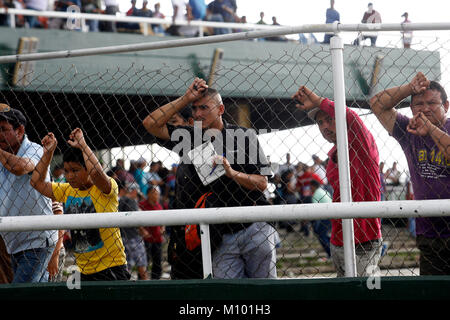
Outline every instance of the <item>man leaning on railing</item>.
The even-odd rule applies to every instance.
[[[449,102],[444,88],[437,82],[428,80],[426,76],[420,72],[410,82],[403,85],[387,89],[375,95],[370,101],[372,110],[389,134],[397,140],[402,148],[407,159],[413,187],[415,200],[438,199],[450,199],[450,121],[447,117]],[[420,275],[450,275],[450,217],[417,217],[416,222],[416,239],[420,254]],[[394,108],[407,97],[411,97],[410,107],[414,117],[410,118],[403,115]]]
[[[201,170],[195,169],[202,180],[198,179],[198,187],[205,189],[205,193],[198,200],[205,199],[205,207],[235,207],[238,211],[240,206],[269,205],[263,192],[267,187],[268,181],[267,177],[271,172],[268,162],[259,145],[256,134],[245,128],[234,126],[225,122],[222,118],[225,108],[220,95],[216,90],[209,88],[204,80],[196,78],[189,87],[184,95],[152,112],[144,119],[143,123],[148,132],[159,139],[172,140],[181,133],[183,137],[179,151],[181,157],[193,149],[201,151],[208,147],[208,141],[214,140],[214,149],[218,152],[213,161],[207,157],[200,167],[206,166],[209,170],[202,175]],[[221,238],[212,255],[212,270],[215,278],[276,278],[275,230],[271,224],[264,222],[221,224],[219,230]],[[194,126],[174,127],[168,123],[172,116],[191,104],[192,114],[196,122]],[[217,172],[223,172],[213,180],[208,179],[208,183],[201,183],[206,179],[217,174]],[[190,166],[194,166],[194,160]]]

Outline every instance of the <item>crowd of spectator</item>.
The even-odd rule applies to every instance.
[[[70,147],[63,155],[63,164],[53,169],[51,181],[49,169],[58,143],[52,132],[48,133],[39,144],[29,141],[25,131],[28,121],[22,112],[0,102],[0,173],[3,183],[0,188],[1,216],[71,214],[125,211],[256,206],[341,202],[334,103],[302,85],[293,96],[298,105],[319,128],[324,139],[333,144],[326,161],[313,154],[313,165],[293,164],[289,154],[274,175],[256,134],[245,128],[229,124],[222,118],[225,108],[219,92],[209,87],[203,79],[195,78],[184,95],[154,110],[141,122],[146,130],[153,135],[160,146],[178,152],[181,160],[169,170],[158,161],[151,162],[149,168],[145,158],[134,159],[126,169],[124,160],[120,158],[112,169],[105,170],[87,143],[81,129],[74,128],[67,141]],[[160,279],[162,275],[162,244],[165,240],[164,233],[174,242],[168,255],[173,268],[179,262],[177,278],[203,278],[198,225],[185,225],[180,230],[159,226],[132,228],[109,228],[72,230],[64,236],[55,230],[0,233],[5,246],[0,246],[1,277],[13,277],[12,282],[44,282],[57,278],[66,249],[73,251],[83,281],[108,280],[128,280],[133,267],[137,267],[139,279]],[[420,71],[411,81],[401,86],[384,90],[371,98],[371,108],[388,131],[398,140],[407,156],[410,178],[406,179],[406,200],[448,199],[449,194],[448,166],[450,138],[450,121],[447,117],[449,102],[445,91],[439,83],[427,79]],[[277,230],[274,222],[216,223],[211,229],[212,267],[214,276],[220,278],[277,278],[276,261]],[[396,161],[386,172],[380,163],[376,141],[359,116],[353,110],[346,108],[352,202],[380,201],[388,186],[398,186],[403,182]],[[414,233],[420,253],[420,274],[449,274],[449,217],[422,217],[414,218]],[[358,276],[368,275],[370,266],[377,266],[384,249],[380,218],[354,218],[353,222],[357,272]],[[342,219],[310,221],[300,221],[300,229],[307,237],[311,227],[335,267],[338,277],[346,274],[343,251]],[[191,150],[204,151],[206,143],[196,137],[198,130],[222,146],[223,154],[204,161],[203,165],[212,166],[208,178],[221,166],[212,180],[205,183],[205,177],[194,161],[187,161]],[[411,95],[412,120],[393,110],[399,101]],[[189,135],[181,149],[171,138],[177,129]],[[276,185],[275,197],[266,197],[269,180]],[[289,221],[277,226],[292,232],[296,223]],[[243,144],[234,144],[236,131],[246,137]],[[251,146],[259,146],[256,151],[258,161],[253,163]],[[149,259],[152,263],[150,277],[147,273]],[[188,252],[190,262],[181,256]],[[190,268],[195,275],[183,273]]]
[[[173,11],[165,14],[160,11],[160,3],[155,3],[152,7],[147,0],[143,0],[141,8],[136,7],[136,0],[131,0],[130,7],[124,14],[128,17],[144,17],[165,19],[167,15],[172,17],[171,22],[151,24],[147,30],[150,34],[193,37],[201,35],[217,35],[244,31],[240,28],[212,27],[203,27],[201,32],[198,27],[190,26],[179,22],[203,21],[247,24],[247,16],[238,16],[236,0],[213,0],[207,4],[205,0],[172,0]],[[73,11],[75,5],[81,13],[86,13],[115,15],[120,13],[118,0],[56,0],[52,9],[48,4],[48,0],[0,0],[0,8],[8,8],[27,9],[41,11],[51,10],[58,11]],[[66,29],[79,30],[84,27],[79,24],[67,23],[67,19],[16,15],[15,27],[20,27],[52,29]],[[86,30],[93,32],[103,31],[108,32],[126,32],[139,33],[143,32],[144,24],[132,22],[122,22],[91,20],[86,20]],[[369,3],[361,21],[363,23],[382,23],[380,13],[373,8],[373,4]],[[299,34],[298,42],[306,44],[317,43],[329,44],[333,33],[325,33],[323,41],[319,41],[313,34]],[[335,8],[335,0],[330,0],[330,5],[325,14],[325,23],[329,24],[340,21],[340,14]],[[377,32],[360,32],[353,42],[354,45],[359,45],[369,38],[372,46],[376,46]],[[412,40],[412,31],[401,32],[404,48],[410,48]],[[286,36],[275,36],[266,38],[261,38],[257,41],[290,41]],[[11,25],[10,17],[6,14],[0,15],[0,26],[6,26]],[[267,25],[265,18],[265,13],[261,11],[259,20],[255,24]],[[400,16],[405,18],[401,23],[410,23],[407,11]],[[280,26],[276,16],[272,16],[272,26]]]

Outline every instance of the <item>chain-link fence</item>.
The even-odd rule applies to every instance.
[[[181,63],[114,63],[114,57],[95,63],[86,60],[22,62],[2,65],[3,87],[0,92],[2,136],[1,145],[1,216],[52,214],[51,202],[40,194],[53,198],[53,213],[73,214],[106,212],[167,210],[167,216],[175,209],[234,207],[246,223],[213,224],[204,229],[188,220],[182,225],[116,228],[81,228],[56,232],[1,232],[6,248],[3,274],[10,279],[12,275],[7,266],[10,262],[16,274],[27,273],[27,254],[39,260],[41,268],[49,268],[51,279],[61,281],[67,279],[76,264],[85,280],[127,279],[129,272],[134,279],[188,279],[205,277],[203,268],[210,258],[213,276],[219,278],[267,278],[332,277],[345,275],[344,251],[345,233],[339,216],[324,211],[325,220],[272,219],[266,222],[246,221],[243,207],[306,204],[320,208],[320,204],[339,201],[348,190],[353,202],[394,201],[420,199],[449,199],[448,103],[442,95],[422,94],[423,81],[434,80],[447,87],[448,43],[446,39],[425,37],[406,50],[391,42],[386,47],[345,46],[343,50],[345,95],[348,155],[336,149],[337,103],[330,46],[319,44],[306,45],[297,42],[249,41],[200,47]],[[376,269],[383,275],[419,275],[419,263],[428,265],[420,254],[416,233],[445,242],[423,250],[448,271],[450,263],[446,244],[449,228],[446,221],[428,224],[428,218],[360,218],[357,214],[352,222],[356,275],[368,275]],[[411,95],[423,104],[416,106],[435,126],[424,134],[416,131],[424,125],[414,116],[416,123],[395,122],[393,112],[412,118],[417,112],[409,107]],[[338,171],[338,155],[349,159],[349,190],[342,189],[342,177]],[[208,231],[212,255],[202,259],[201,239]],[[399,88],[383,97],[375,94],[392,87],[405,88],[405,93],[398,97]],[[10,155],[32,160],[24,163]],[[432,136],[437,127],[440,131],[437,140]],[[250,54],[244,57],[237,47]]]

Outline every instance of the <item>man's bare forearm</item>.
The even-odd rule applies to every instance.
[[[34,163],[29,159],[20,157],[6,151],[0,149],[0,161],[7,170],[15,175],[20,176],[28,173],[34,170]]]
[[[157,136],[158,131],[163,127],[167,125],[172,116],[187,106],[191,102],[183,96],[182,96],[157,109],[151,113],[143,120],[143,124],[147,131]]]
[[[447,160],[450,160],[450,135],[443,131],[439,128],[438,127],[433,125],[433,126],[430,130],[429,134],[438,147],[440,151],[444,156]]]
[[[101,165],[95,154],[87,144],[88,143],[84,143],[81,147],[82,152],[85,161],[86,169],[89,175],[93,180],[94,184],[98,186],[99,183],[103,183],[105,185],[109,185],[109,179],[106,174],[105,174]],[[103,192],[103,188],[99,188],[102,190]],[[108,191],[104,193],[109,193]]]
[[[413,94],[413,91],[410,84],[406,84],[404,85],[387,89],[377,94],[371,99],[371,103],[372,109],[375,113],[390,110],[400,103],[404,99]]]
[[[267,187],[267,177],[256,174],[249,174],[237,171],[235,171],[230,175],[233,180],[240,185],[249,190],[255,190],[264,191]]]

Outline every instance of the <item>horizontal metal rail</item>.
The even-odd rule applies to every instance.
[[[284,205],[217,208],[187,209],[124,212],[104,213],[96,213],[36,216],[0,217],[0,232],[15,231],[71,229],[86,229],[106,227],[130,227],[145,226],[199,224],[241,223],[263,221],[321,220],[326,219],[379,218],[433,217],[450,216],[450,200],[430,200],[412,201],[392,201],[370,202],[302,204]]]
[[[172,24],[172,19],[165,19],[150,17],[129,16],[121,15],[98,14],[74,12],[52,11],[40,11],[24,9],[8,9],[0,8],[0,14],[32,16],[39,16],[51,18],[65,18],[85,20],[111,21],[120,22],[140,23],[157,24],[161,25]],[[245,23],[216,22],[212,21],[194,20],[189,21],[185,20],[176,20],[176,24],[180,25],[196,27],[229,28],[248,30],[261,29],[269,29],[280,28],[280,26]]]
[[[303,33],[326,32],[338,33],[341,32],[390,31],[423,30],[450,30],[450,23],[428,23],[388,24],[344,24],[335,23],[331,24],[315,24],[286,27],[273,28],[270,30],[260,30],[243,32],[204,37],[176,39],[144,43],[122,45],[58,51],[43,53],[21,54],[14,55],[0,56],[0,64],[7,63],[14,63],[20,61],[30,61],[63,58],[70,58],[87,56],[107,54],[141,51],[163,49],[178,47],[191,46],[251,39]]]

